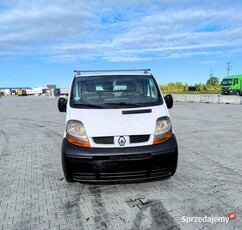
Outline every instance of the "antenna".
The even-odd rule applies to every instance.
[[[210,75],[209,82],[211,86],[211,80],[213,79],[211,79],[213,76],[213,70],[211,66],[210,71]]]
[[[213,70],[211,66],[210,71],[210,77],[214,76],[213,75]]]
[[[227,76],[230,76],[230,72],[231,68],[230,62],[228,62],[227,65],[228,65],[227,68]]]

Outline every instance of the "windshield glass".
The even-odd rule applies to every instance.
[[[226,79],[222,81],[222,84],[223,86],[232,85],[232,79]]]
[[[111,75],[103,75],[101,76],[87,76],[79,77],[75,78],[72,88],[70,103],[71,107],[80,108],[129,108],[151,106],[155,105],[159,105],[163,103],[161,97],[158,87],[154,80],[152,76],[147,76]]]

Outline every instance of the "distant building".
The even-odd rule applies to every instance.
[[[56,85],[47,85],[47,88],[52,89],[56,88]]]
[[[16,95],[18,90],[21,89],[27,90],[32,88],[30,87],[1,87],[0,90],[0,92],[4,92],[5,95]]]
[[[31,89],[31,87],[1,87],[0,90],[12,90],[25,89]]]
[[[0,92],[3,92],[5,96],[6,95],[16,95],[18,90],[26,90],[26,94],[29,95],[42,95],[40,94],[52,95],[52,92],[55,88],[56,90],[56,85],[48,85],[45,87],[13,87],[0,87]]]

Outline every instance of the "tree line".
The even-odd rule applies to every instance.
[[[203,92],[217,92],[221,90],[221,85],[218,78],[213,76],[207,80],[206,84],[202,83],[197,83],[193,86],[195,86],[199,87],[200,91]],[[189,86],[186,82],[185,84],[181,82],[171,82],[166,85],[160,85],[160,88],[165,92],[187,92],[190,85]]]

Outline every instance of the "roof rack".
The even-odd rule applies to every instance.
[[[134,72],[143,71],[145,75],[146,74],[151,70],[149,69],[124,69],[122,70],[74,70],[75,73],[77,73],[77,75],[81,75],[81,73],[88,72],[129,72],[133,71],[131,72],[136,71]]]

